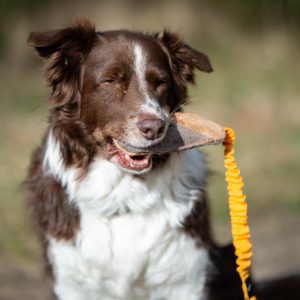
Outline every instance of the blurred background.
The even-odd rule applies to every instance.
[[[245,191],[248,196],[254,253],[253,272],[258,281],[300,273],[300,82],[300,2],[296,0],[251,0],[247,1],[187,0],[146,1],[136,0],[83,1],[33,0],[0,0],[0,206],[0,299],[40,299],[51,299],[49,288],[43,277],[40,249],[26,208],[20,185],[25,175],[31,152],[38,143],[46,126],[47,106],[47,89],[42,78],[42,63],[33,50],[26,46],[26,40],[30,31],[53,29],[68,25],[79,17],[87,17],[94,21],[99,30],[124,28],[149,32],[161,30],[165,28],[179,32],[189,44],[209,55],[215,71],[211,74],[197,73],[197,85],[190,88],[191,103],[185,108],[235,129],[237,135],[236,156],[245,181]],[[223,164],[223,150],[221,146],[204,148],[211,173],[209,192],[211,200],[212,222],[216,238],[222,244],[230,241],[230,232]]]

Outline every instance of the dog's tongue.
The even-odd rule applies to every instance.
[[[121,143],[121,146],[130,152],[148,152],[160,154],[184,150],[206,145],[217,144],[222,143],[225,137],[225,132],[221,126],[211,121],[197,115],[188,113],[175,113],[174,118],[169,126],[166,136],[162,142],[151,147],[147,148],[137,148]]]

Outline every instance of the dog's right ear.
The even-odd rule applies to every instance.
[[[58,106],[64,105],[72,99],[80,85],[80,67],[84,59],[91,49],[93,45],[96,36],[96,32],[93,24],[85,20],[77,21],[74,26],[52,31],[44,32],[34,32],[30,33],[27,42],[28,45],[34,47],[40,56],[47,59],[46,70],[46,81],[52,88],[51,102]]]

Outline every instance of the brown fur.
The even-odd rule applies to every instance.
[[[199,246],[211,246],[213,243],[210,225],[209,220],[209,212],[207,194],[205,190],[203,189],[198,201],[194,202],[194,206],[190,215],[186,217],[183,225],[184,231],[188,234],[193,238],[194,238]]]

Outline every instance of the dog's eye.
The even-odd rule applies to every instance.
[[[101,83],[112,84],[117,84],[118,83],[116,79],[110,78],[106,78],[102,80],[101,79]]]
[[[167,80],[165,79],[158,79],[156,82],[157,87],[161,85],[163,85],[167,84]]]
[[[165,90],[166,86],[167,88],[168,81],[165,79],[157,79],[155,82],[155,89],[158,90]]]

